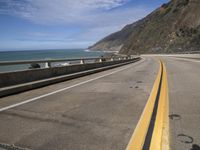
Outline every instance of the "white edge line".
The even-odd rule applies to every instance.
[[[81,85],[97,80],[101,78],[103,78],[107,76],[109,76],[118,72],[120,72],[129,68],[133,66],[133,65],[126,67],[112,72],[101,76],[99,76],[95,78],[81,82],[71,86],[60,89],[53,92],[49,93],[33,98],[29,99],[19,103],[14,104],[1,108],[0,107],[0,112],[16,107],[18,107],[18,106],[26,104],[37,100],[51,95],[67,90]],[[144,60],[143,58],[143,60],[142,63]]]

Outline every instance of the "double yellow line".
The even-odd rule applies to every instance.
[[[126,150],[169,150],[169,121],[168,117],[169,111],[168,88],[167,79],[167,75],[165,66],[161,60],[160,62],[160,68],[157,76],[152,90],[150,96],[144,109],[140,119],[133,134],[129,143]]]

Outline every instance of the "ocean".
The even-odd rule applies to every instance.
[[[105,54],[103,53],[105,52],[96,52],[88,51],[84,49],[71,49],[59,50],[54,49],[56,50],[35,50],[17,51],[0,51],[0,61],[11,61],[30,60],[36,60],[55,59],[65,59],[78,58],[95,57],[99,57]],[[15,66],[0,66],[0,72],[14,71],[17,70],[24,70],[28,68],[30,66],[24,65],[17,65]]]

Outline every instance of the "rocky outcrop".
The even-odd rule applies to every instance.
[[[126,54],[149,53],[174,53],[178,52],[189,51],[200,50],[200,4],[200,0],[172,0],[168,3],[164,4],[143,19],[136,22],[132,24],[126,26],[120,31],[112,34],[103,39],[92,46],[88,49],[95,50],[102,50],[106,51],[119,50],[120,53]]]

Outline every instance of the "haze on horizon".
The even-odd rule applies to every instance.
[[[168,0],[114,0],[72,0],[23,0],[19,1],[13,0],[0,0],[0,7],[0,50],[14,50],[53,49],[82,48],[86,48],[107,35],[120,29],[124,26],[142,18],[158,7],[162,4],[168,2]]]

